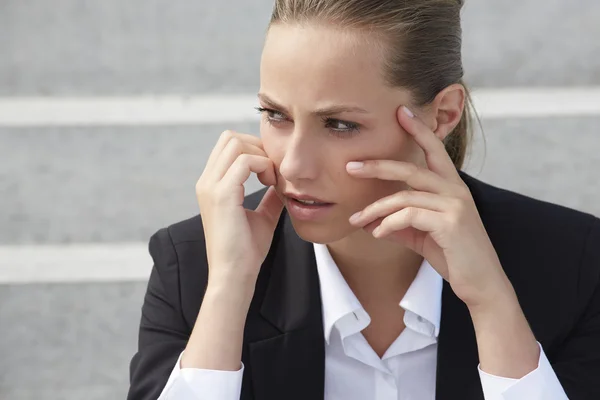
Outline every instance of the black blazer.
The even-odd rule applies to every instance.
[[[541,343],[570,400],[600,400],[600,219],[588,214],[531,198],[486,184],[460,171],[461,176],[471,191],[484,224],[505,270],[515,289],[524,312],[537,339]],[[312,245],[297,236],[284,210],[276,230],[270,251],[261,269],[245,327],[242,360],[245,364],[241,400],[323,399],[325,349],[318,275]],[[129,400],[153,400],[157,399],[190,335],[202,301],[207,281],[207,264],[202,223],[199,215],[160,230],[151,237],[149,247],[154,263],[143,305],[139,336],[139,347],[130,364]],[[445,281],[442,296],[442,313],[438,347],[436,400],[478,400],[483,398],[477,367],[479,361],[473,325],[466,307],[453,293]],[[246,197],[245,207],[255,209],[264,193],[264,189]]]

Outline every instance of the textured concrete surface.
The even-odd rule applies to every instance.
[[[0,214],[0,243],[48,243],[146,241],[150,234],[161,226],[197,213],[194,186],[204,167],[205,160],[221,132],[226,128],[252,133],[257,133],[257,125],[251,124],[187,127],[0,129],[0,161],[4,175],[0,183],[0,210],[11,210]],[[599,117],[582,118],[524,119],[483,121],[484,136],[476,130],[472,157],[466,170],[491,183],[600,215],[600,152]],[[260,184],[255,180],[247,185],[248,190],[256,190]]]
[[[270,14],[272,0],[234,1],[197,1],[135,0],[128,1],[34,0],[3,0],[0,7],[0,95],[155,93],[254,92],[258,86],[258,68],[263,37]],[[567,2],[558,0],[526,0],[507,2],[491,0],[467,0],[463,10],[464,60],[467,81],[474,86],[548,86],[600,84],[600,23],[600,3],[594,0],[576,0]]]
[[[145,291],[145,283],[120,283],[114,284],[0,285],[0,399],[13,400],[124,399],[128,384],[128,363],[137,345],[137,328],[140,316],[139,310]]]

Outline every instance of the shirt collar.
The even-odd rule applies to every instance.
[[[347,315],[363,308],[359,301],[346,282],[330,254],[326,245],[314,243],[314,247],[316,263],[319,277],[321,294],[323,321],[324,332],[326,342],[329,343],[330,335],[335,323]]]
[[[417,274],[399,305],[406,310],[408,314],[412,313],[419,321],[423,319],[429,322],[432,326],[432,330],[431,334],[437,338],[439,334],[441,315],[441,301],[443,285],[443,279],[436,270],[432,267],[425,258]],[[405,323],[408,319],[408,315],[405,314]]]
[[[324,332],[326,342],[329,343],[331,332],[336,323],[349,314],[356,312],[365,312],[359,301],[346,282],[331,255],[326,245],[313,243],[320,284]],[[411,319],[425,320],[432,326],[431,333],[437,337],[439,332],[441,313],[441,298],[443,283],[443,279],[428,262],[424,260],[416,276],[399,305],[406,310],[405,321],[408,327]]]

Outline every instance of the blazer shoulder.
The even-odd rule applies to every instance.
[[[464,179],[470,189],[485,227],[499,255],[507,260],[506,268],[516,276],[527,277],[535,280],[544,275],[546,280],[555,280],[560,283],[569,280],[586,280],[597,281],[597,277],[600,272],[600,262],[594,260],[600,258],[600,219],[592,214],[488,184],[466,175]],[[572,284],[578,285],[579,281]]]
[[[561,233],[559,228],[569,227],[581,231],[588,231],[598,218],[590,213],[548,201],[539,199],[532,196],[496,186],[477,179],[461,171],[461,176],[469,188],[475,200],[481,215],[493,219],[501,219],[508,223],[515,224],[526,224],[540,228],[547,227],[552,231],[554,226],[556,233]]]
[[[198,214],[197,215],[170,225],[166,228],[168,230],[174,245],[177,245],[184,242],[196,242],[194,241],[204,242],[204,234],[201,216],[202,215]],[[244,197],[244,207],[248,209],[255,210],[263,197],[267,188],[263,188]]]
[[[470,189],[487,232],[505,271],[513,285],[530,324],[542,344],[550,344],[564,337],[577,321],[578,317],[586,309],[594,294],[600,287],[600,219],[592,214],[488,184],[466,175],[465,181]],[[554,310],[550,314],[541,310]]]
[[[528,246],[530,260],[546,260],[545,268],[552,266],[554,271],[579,268],[580,279],[585,280],[589,278],[596,283],[600,272],[600,218],[592,214],[540,199],[488,184],[461,173],[472,193],[483,221],[494,235],[497,243],[505,243],[505,248],[522,250],[525,242]],[[520,257],[527,256],[524,252],[515,250],[515,254]],[[565,275],[559,274],[556,279],[562,279]]]

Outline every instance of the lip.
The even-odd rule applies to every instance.
[[[319,205],[311,205],[303,204],[293,198],[286,196],[284,204],[288,212],[292,218],[300,221],[311,222],[316,222],[325,219],[334,207],[334,204],[330,203]],[[314,198],[310,198],[307,200],[311,200]]]
[[[300,194],[289,192],[284,192],[283,195],[291,200],[295,199],[299,200],[308,201],[314,201],[318,203],[323,203],[327,205],[330,205],[334,203],[332,203],[327,201],[316,197],[304,194]]]

